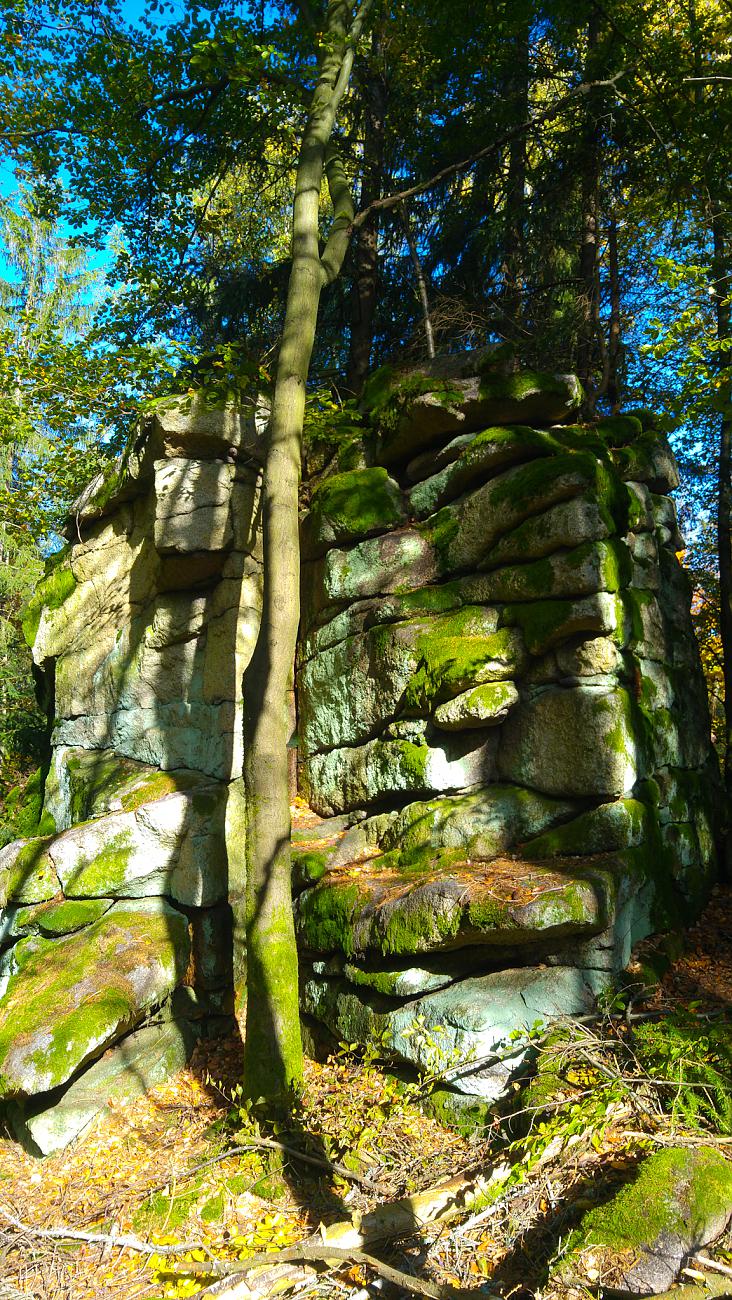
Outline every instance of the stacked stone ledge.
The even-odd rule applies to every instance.
[[[40,837],[0,849],[0,1097],[19,1136],[44,1153],[64,1145],[86,1127],[109,1097],[124,1100],[185,1065],[198,1037],[232,1027],[234,970],[241,985],[241,944],[232,931],[230,903],[241,899],[243,838],[241,678],[256,638],[260,615],[262,558],[259,528],[261,441],[267,412],[253,407],[211,410],[199,400],[165,403],[143,421],[128,452],[84,491],[69,522],[69,546],[56,558],[25,613],[25,627],[53,720],[51,765],[46,775]]]
[[[527,1060],[527,1031],[537,1022],[591,1008],[642,936],[680,924],[698,911],[714,873],[713,808],[717,779],[673,504],[666,494],[677,482],[673,456],[645,412],[584,428],[575,423],[579,386],[571,377],[511,374],[471,356],[405,376],[381,371],[369,385],[364,422],[331,458],[311,465],[303,527],[303,613],[297,673],[301,789],[324,822],[295,833],[296,912],[303,970],[302,1010],[340,1039],[383,1035],[406,1061],[448,1072],[453,1096],[493,1102]],[[69,524],[70,547],[53,565],[26,612],[26,629],[53,718],[52,755],[38,836],[0,850],[0,1097],[18,1132],[45,1152],[81,1133],[107,1097],[124,1098],[183,1064],[198,1036],[227,1029],[243,979],[243,946],[230,921],[242,898],[245,825],[241,780],[241,678],[257,634],[261,595],[259,500],[263,411],[207,408],[198,401],[165,405],[146,421],[123,461],[85,491]]]
[[[690,589],[676,554],[682,547],[670,492],[679,484],[673,454],[647,411],[580,426],[578,383],[571,377],[506,373],[489,361],[480,373],[473,359],[439,363],[415,376],[380,371],[366,393],[372,436],[347,448],[314,490],[305,526],[304,611],[298,678],[301,785],[313,809],[349,828],[329,852],[302,846],[296,919],[303,958],[303,1010],[338,1038],[354,1041],[376,1034],[405,1060],[427,1070],[446,1071],[453,1100],[496,1102],[527,1058],[533,1025],[590,1011],[644,936],[686,923],[701,907],[715,872],[714,810],[718,773],[711,747],[706,693],[690,619]]]

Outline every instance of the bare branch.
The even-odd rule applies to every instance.
[[[9,1212],[6,1207],[0,1206],[0,1216],[13,1227],[35,1239],[78,1241],[86,1243],[100,1244],[121,1249],[127,1249],[146,1254],[174,1255],[200,1249],[208,1249],[205,1242],[184,1242],[166,1246],[146,1242],[139,1238],[129,1234],[107,1234],[60,1228],[43,1229],[24,1223]]]
[[[508,132],[495,141],[458,162],[448,165],[428,179],[405,189],[375,200],[354,218],[353,229],[359,228],[374,211],[391,209],[405,200],[426,192],[441,182],[466,171],[476,163],[496,152],[522,134],[530,133],[554,118],[572,101],[597,89],[614,89],[618,81],[630,70],[624,68],[609,79],[581,83],[541,113]]]
[[[325,169],[334,215],[333,222],[321,258],[321,264],[324,275],[325,283],[332,283],[340,272],[347,249],[353,226],[355,207],[351,190],[337,146],[330,144],[326,152]]]
[[[345,1264],[361,1264],[370,1268],[380,1276],[404,1290],[435,1300],[459,1300],[460,1296],[475,1295],[471,1292],[462,1292],[451,1285],[441,1286],[413,1276],[386,1264],[376,1257],[360,1250],[340,1248],[323,1243],[301,1243],[303,1244],[275,1252],[262,1252],[242,1261],[226,1261],[212,1260],[201,1264],[187,1263],[183,1266],[187,1275],[216,1273],[221,1277],[235,1277],[259,1268],[287,1263],[318,1262],[333,1266]]]

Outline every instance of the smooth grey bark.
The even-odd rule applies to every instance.
[[[290,810],[287,745],[292,730],[288,698],[298,630],[300,569],[298,495],[307,380],[322,288],[338,276],[348,244],[354,207],[341,159],[330,143],[338,107],[350,80],[354,51],[370,1],[363,0],[355,14],[347,0],[329,0],[322,37],[318,77],[300,149],[293,207],[292,260],[283,333],[277,367],[263,484],[264,591],[262,617],[255,650],[244,677],[244,775],[247,809],[245,934],[247,947],[247,997],[243,1084],[248,1097],[273,1101],[298,1085],[302,1075],[302,1051],[299,1018],[297,960],[291,897]],[[324,174],[327,180],[334,214],[330,233],[322,255],[319,249],[319,201]]]

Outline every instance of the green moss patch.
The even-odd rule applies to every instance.
[[[155,900],[151,905],[118,904],[92,926],[53,940],[33,937],[21,940],[14,950],[15,972],[11,975],[4,998],[4,1015],[0,1031],[0,1096],[33,1095],[51,1090],[71,1077],[82,1064],[100,1054],[107,1046],[140,1019],[146,1009],[165,1000],[186,970],[189,949],[186,919],[181,913]]]
[[[23,634],[28,645],[32,648],[36,638],[44,609],[54,610],[60,608],[76,588],[76,580],[69,563],[64,563],[50,571],[38,585],[34,593],[21,612]]]
[[[471,632],[471,616],[475,617],[477,607],[466,607],[454,616],[436,623],[434,629],[421,636],[416,644],[421,660],[405,691],[405,706],[408,711],[419,713],[486,682],[511,679],[522,671],[525,661],[525,651],[521,635],[508,627],[488,635],[476,635]]]
[[[565,860],[551,866],[528,860],[496,859],[489,862],[472,860],[464,849],[423,845],[407,850],[395,849],[342,875],[334,870],[298,899],[298,933],[301,944],[312,951],[344,954],[347,958],[374,952],[385,958],[485,944],[500,946],[577,933],[590,934],[605,928],[612,914],[622,865],[605,855],[578,863]]]
[[[309,548],[315,550],[360,539],[395,528],[405,521],[406,514],[400,489],[384,468],[376,467],[350,471],[332,476],[318,489],[312,498],[306,533]]]
[[[709,1225],[716,1223],[722,1227],[732,1208],[732,1167],[719,1152],[711,1148],[670,1148],[653,1154],[643,1161],[633,1181],[618,1192],[604,1205],[587,1212],[569,1244],[570,1257],[590,1248],[604,1247],[616,1256],[627,1256],[629,1264],[639,1251],[651,1255],[664,1238],[677,1236],[691,1248],[696,1244],[709,1239]]]
[[[26,904],[45,902],[54,897],[60,890],[59,880],[48,850],[53,837],[41,837],[18,842],[7,847],[3,854],[0,869],[0,905],[4,906],[9,903]]]

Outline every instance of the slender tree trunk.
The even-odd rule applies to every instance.
[[[374,338],[378,292],[378,242],[380,222],[378,212],[374,212],[358,230],[354,252],[354,276],[352,290],[352,307],[346,387],[355,396],[360,396],[369,370]],[[364,209],[381,196],[384,183],[384,134],[387,100],[387,84],[380,67],[382,52],[378,37],[375,32],[372,38],[371,63],[364,89],[366,101],[364,129],[364,165],[359,206]]]
[[[716,356],[721,382],[718,392],[720,408],[717,517],[720,590],[720,627],[723,655],[723,672],[725,696],[724,782],[726,798],[726,824],[724,865],[727,878],[732,878],[732,828],[729,823],[732,806],[732,352],[728,344],[732,330],[732,312],[729,299],[732,292],[732,249],[726,217],[721,205],[714,203],[711,218],[713,242],[713,288],[715,300],[718,341],[726,343]]]
[[[422,313],[426,344],[427,355],[432,360],[435,356],[434,337],[429,307],[429,301],[426,282],[414,235],[412,230],[408,211],[405,203],[400,203],[399,212],[415,274],[418,295]]]
[[[608,225],[608,270],[610,301],[610,315],[607,354],[607,382],[604,391],[614,414],[620,410],[622,400],[620,368],[621,346],[621,295],[616,214],[613,212]]]
[[[504,236],[504,260],[502,270],[505,331],[508,338],[517,341],[523,336],[523,298],[525,279],[525,248],[527,145],[526,135],[522,132],[514,138],[509,147]],[[516,125],[529,119],[529,16],[527,12],[515,41],[515,67],[512,81],[513,85],[511,121]]]
[[[593,375],[597,354],[597,321],[599,314],[599,286],[598,263],[599,231],[599,180],[600,130],[598,118],[599,108],[597,92],[589,92],[586,103],[586,116],[580,157],[581,187],[581,226],[579,268],[580,292],[580,323],[577,356],[578,375],[586,387],[588,412],[593,410],[595,400]],[[599,34],[599,16],[594,10],[588,24],[584,79],[591,82],[598,74],[596,65]]]
[[[369,1],[363,0],[354,19],[348,0],[329,0],[317,82],[300,151],[293,209],[292,261],[283,334],[278,361],[263,486],[264,593],[261,623],[255,650],[244,676],[244,775],[247,805],[245,933],[247,946],[247,999],[243,1086],[248,1097],[275,1100],[301,1081],[302,1057],[299,1017],[297,958],[291,897],[290,816],[287,743],[292,729],[288,698],[298,630],[300,570],[298,508],[302,434],[307,381],[322,287],[338,275],[348,243],[353,204],[341,161],[329,145],[337,109],[350,77],[355,47]],[[324,252],[320,255],[318,235],[319,199],[324,172],[327,178],[335,216]]]

